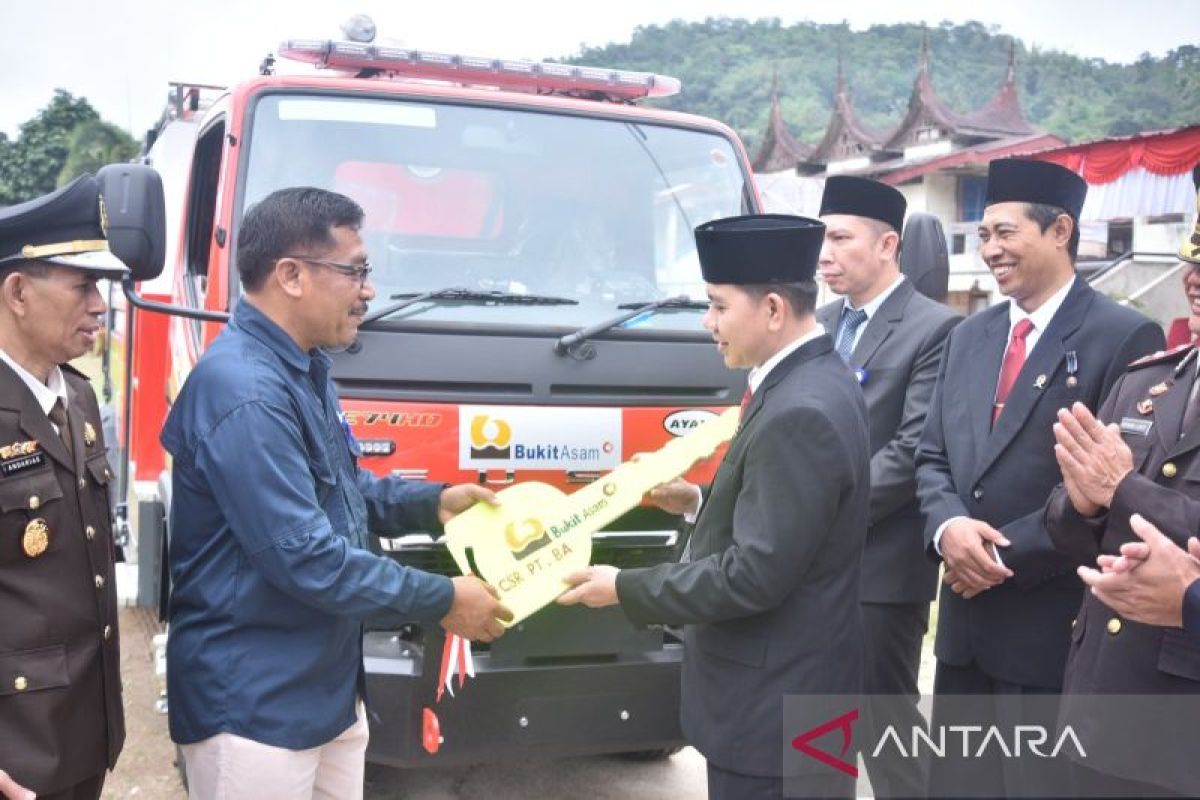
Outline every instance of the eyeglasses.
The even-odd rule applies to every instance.
[[[373,269],[368,261],[364,261],[362,265],[345,264],[299,256],[284,256],[290,258],[307,263],[323,266],[347,276],[358,281],[360,288],[365,285]]]

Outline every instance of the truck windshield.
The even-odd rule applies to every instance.
[[[368,247],[380,310],[394,297],[457,286],[470,291],[554,296],[578,302],[535,306],[517,303],[418,302],[382,319],[381,325],[403,320],[575,328],[613,317],[619,304],[684,295],[706,301],[692,229],[712,219],[746,212],[746,178],[731,141],[716,133],[639,121],[497,107],[389,99],[273,94],[262,97],[254,108],[243,209],[280,187],[307,185],[336,190],[356,200],[367,212],[362,233]],[[701,330],[701,311],[685,310],[631,321],[637,329]]]

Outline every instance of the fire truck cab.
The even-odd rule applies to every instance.
[[[161,175],[165,198],[166,256],[162,275],[143,273],[124,287],[129,300],[126,408],[122,433],[128,523],[137,541],[140,589],[152,597],[166,580],[158,543],[168,538],[169,466],[156,439],[169,403],[241,294],[235,260],[241,216],[248,207],[276,189],[304,184],[342,192],[362,205],[376,298],[355,344],[334,356],[334,376],[349,423],[364,449],[360,465],[382,475],[502,487],[532,479],[572,491],[639,452],[655,449],[738,400],[745,377],[726,370],[701,322],[706,303],[693,237],[694,227],[715,218],[757,211],[760,206],[745,152],[735,133],[716,121],[639,106],[637,100],[678,91],[678,81],[653,74],[422,52],[355,42],[292,40],[280,45],[278,66],[265,62],[260,75],[228,89],[178,83],[144,160]],[[399,766],[464,763],[536,752],[539,756],[613,752],[670,753],[682,743],[678,720],[681,636],[669,628],[636,629],[616,610],[549,607],[474,653],[477,676],[457,697],[434,704],[443,631],[402,619],[368,620],[364,645],[368,690],[374,710],[369,760]],[[677,559],[685,530],[677,519],[645,504],[595,536],[593,561],[627,568]],[[377,540],[379,552],[415,568],[450,574],[458,572],[435,531]],[[430,748],[422,713],[431,706],[440,719],[442,740]],[[688,475],[699,483],[712,478],[712,458]],[[284,58],[300,64],[283,75]]]

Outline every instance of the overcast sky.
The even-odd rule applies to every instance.
[[[410,47],[501,57],[542,59],[577,54],[581,46],[629,41],[634,28],[678,19],[701,20],[708,16],[777,17],[786,25],[803,19],[824,23],[847,21],[857,31],[874,24],[979,20],[1023,40],[1028,45],[1128,64],[1145,51],[1157,57],[1182,44],[1200,44],[1200,2],[1196,0],[993,0],[987,3],[965,3],[958,0],[839,0],[830,3],[805,0],[439,0],[354,0],[350,2],[291,0],[0,0],[4,66],[0,78],[0,130],[14,137],[19,125],[47,103],[55,87],[86,97],[106,119],[141,136],[163,109],[167,80],[228,84],[252,76],[263,56],[285,38],[339,36],[337,24],[355,12],[373,16],[381,35]]]

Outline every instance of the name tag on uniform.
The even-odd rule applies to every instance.
[[[0,462],[0,475],[6,477],[26,471],[42,465],[46,463],[45,454],[40,450],[30,454],[8,459]]]
[[[1130,434],[1143,436],[1147,436],[1152,428],[1153,424],[1153,420],[1125,417],[1120,420],[1120,432],[1123,434]]]

